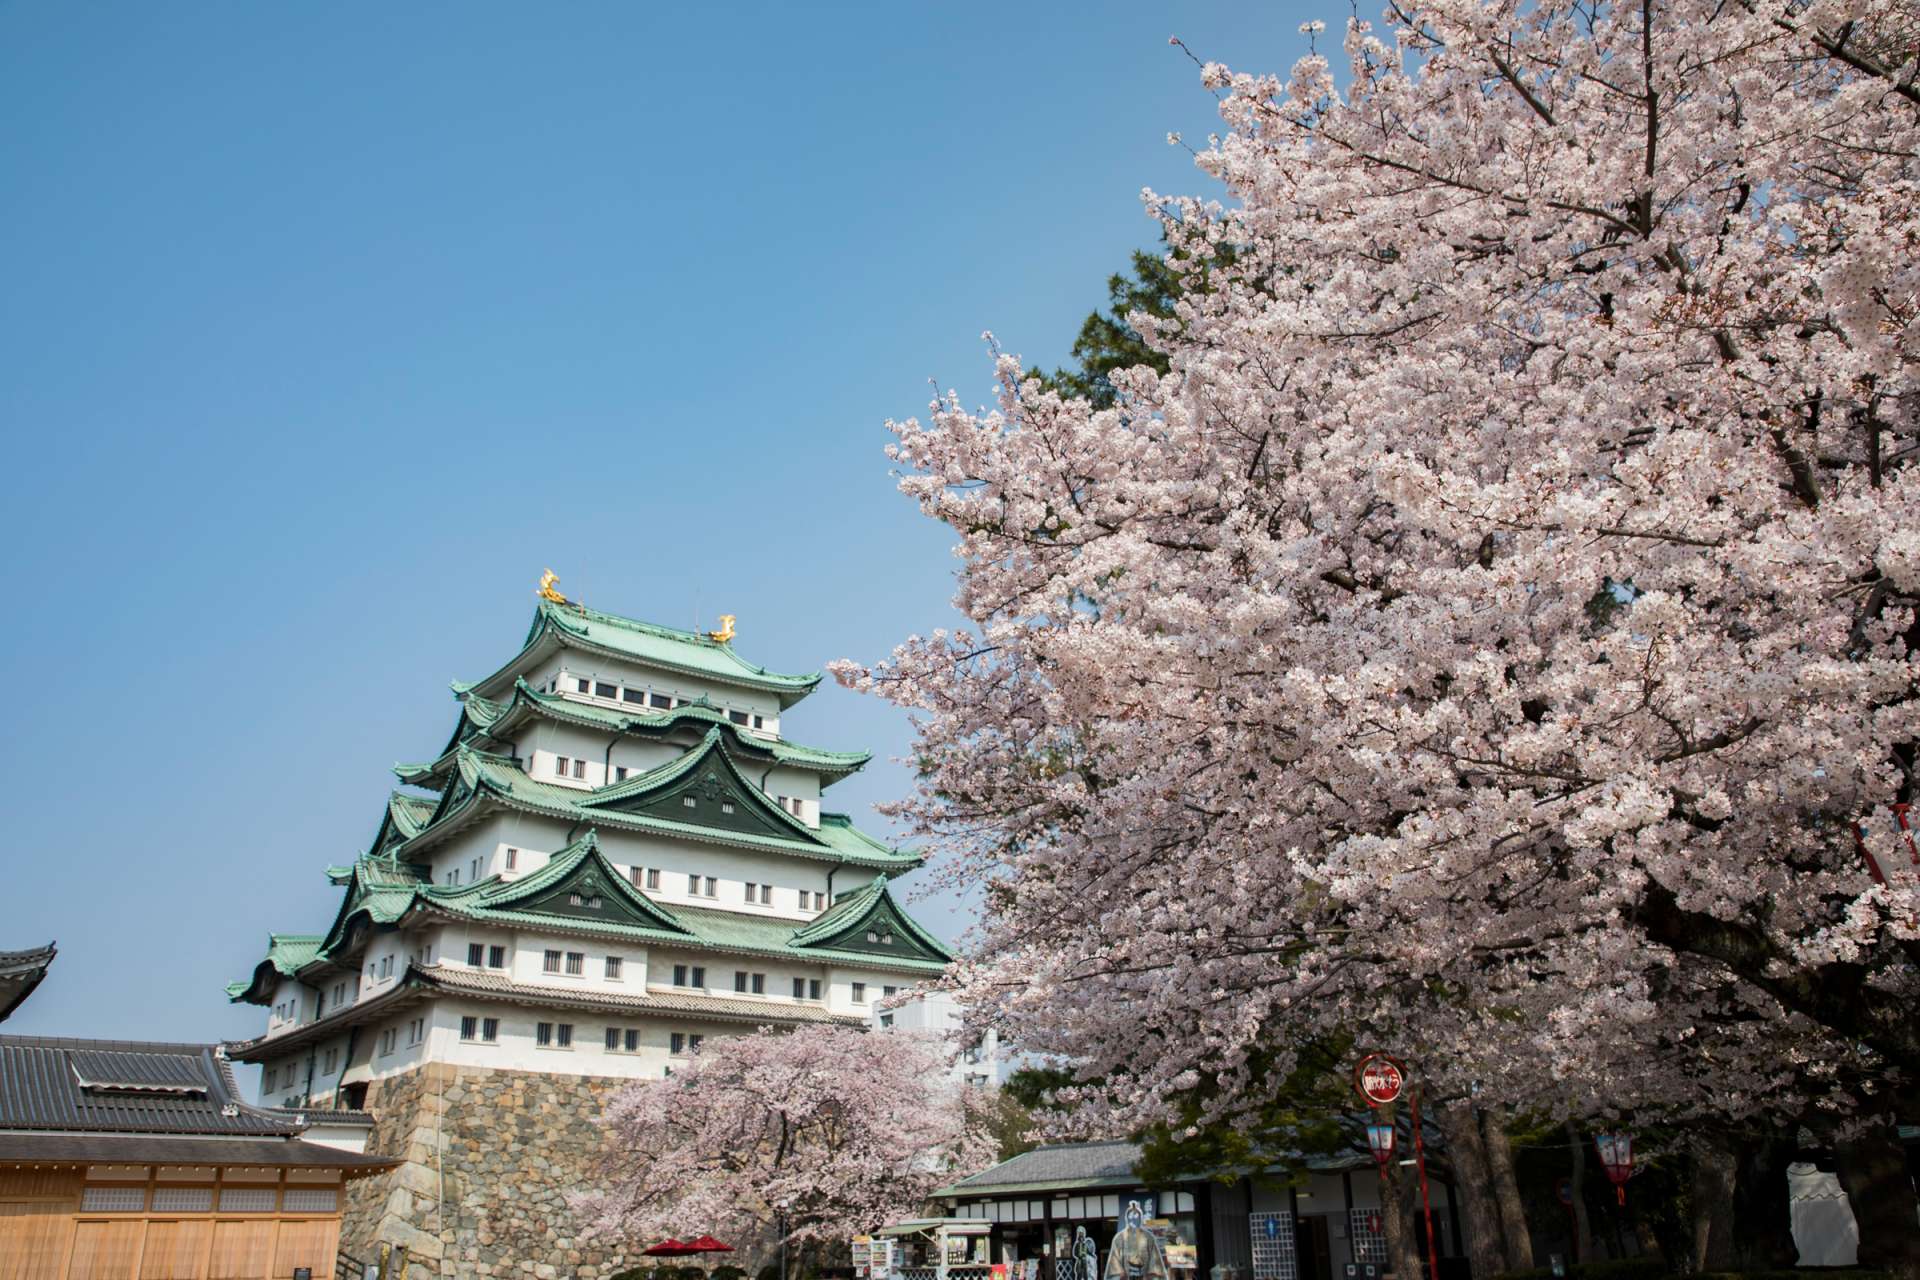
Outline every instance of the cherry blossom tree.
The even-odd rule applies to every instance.
[[[837,1240],[917,1211],[931,1190],[992,1163],[992,1151],[977,1098],[951,1078],[942,1041],[905,1030],[874,1033],[854,1028],[819,1026],[709,1040],[687,1065],[664,1079],[640,1081],[617,1095],[604,1116],[611,1143],[603,1187],[579,1202],[595,1233],[639,1240],[710,1233],[737,1242],[809,1244]]]
[[[1105,409],[1046,389],[1002,355],[996,406],[969,412],[952,396],[894,428],[904,491],[959,533],[961,631],[911,638],[884,663],[835,672],[915,710],[922,782],[902,811],[945,854],[945,875],[993,886],[955,983],[1012,1044],[1076,1064],[1082,1124],[1133,1125],[1202,1090],[1215,1118],[1255,1104],[1301,1034],[1339,1030],[1401,1050],[1435,1089],[1574,1114],[1845,1112],[1883,1124],[1896,1073],[1920,1056],[1920,869],[1889,808],[1914,800],[1920,587],[1920,6],[1913,0],[1432,1],[1346,26],[1343,83],[1317,52],[1282,79],[1204,66],[1225,128],[1198,157],[1230,202],[1147,196],[1182,264],[1229,262],[1166,318],[1132,317],[1168,365],[1110,373],[1117,401]]]

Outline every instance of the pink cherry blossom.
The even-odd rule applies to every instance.
[[[1162,1114],[1172,1093],[1208,1079],[1224,1112],[1257,1100],[1299,1037],[1340,1029],[1396,1050],[1438,1086],[1565,1110],[1847,1108],[1920,1051],[1920,897],[1886,807],[1914,798],[1920,541],[1920,93],[1914,81],[1915,0],[1819,0],[1793,5],[1677,0],[1622,6],[1434,0],[1346,26],[1341,76],[1317,53],[1280,78],[1204,65],[1226,129],[1198,159],[1232,200],[1148,197],[1194,284],[1173,319],[1133,318],[1172,366],[1115,373],[1120,402],[1106,411],[1046,391],[1000,354],[997,405],[971,412],[950,395],[892,431],[903,491],[958,534],[960,631],[908,639],[884,664],[838,664],[839,679],[913,709],[920,786],[898,810],[938,852],[950,883],[986,886],[984,915],[951,982],[1014,1045],[1078,1065],[1081,1127],[1125,1127]],[[1858,820],[1890,879],[1875,885],[1852,834]]]

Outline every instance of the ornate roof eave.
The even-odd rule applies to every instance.
[[[557,648],[569,648],[622,662],[656,667],[692,678],[775,694],[783,710],[805,697],[822,681],[821,672],[798,675],[771,672],[754,666],[733,655],[730,648],[699,635],[588,610],[583,605],[540,602],[521,652],[483,679],[453,685],[457,695],[497,696],[511,686],[508,677],[517,677]],[[573,628],[588,625],[590,620],[651,634],[666,640],[687,645],[722,648],[741,669],[736,673],[710,670],[657,655],[642,656],[596,642]]]
[[[795,1016],[773,1002],[764,1007],[734,1008],[740,1002],[699,995],[677,996],[614,996],[485,979],[468,979],[461,971],[410,965],[390,988],[322,1018],[281,1033],[226,1043],[228,1057],[235,1062],[261,1063],[327,1039],[351,1028],[385,1020],[394,1010],[443,993],[538,1008],[568,1008],[643,1017],[692,1016],[759,1025],[828,1021],[846,1025],[863,1025],[866,1019],[853,1015]]]
[[[426,993],[420,980],[420,971],[410,963],[390,988],[353,1004],[341,1007],[317,1020],[280,1033],[226,1043],[227,1056],[232,1061],[262,1063],[291,1049],[324,1040],[342,1031],[386,1018],[393,1010],[423,997]]]

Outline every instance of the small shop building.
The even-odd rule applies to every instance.
[[[1250,1175],[1189,1179],[1162,1185],[1148,1185],[1135,1172],[1142,1151],[1131,1141],[1105,1141],[1041,1146],[942,1189],[934,1195],[948,1218],[989,1224],[968,1261],[1007,1265],[1009,1280],[1088,1280],[1074,1265],[1076,1243],[1083,1231],[1102,1263],[1130,1202],[1137,1203],[1166,1243],[1174,1280],[1211,1280],[1218,1266],[1237,1280],[1340,1280],[1348,1263],[1385,1265],[1388,1253],[1380,1218],[1380,1176],[1366,1151],[1300,1158]],[[1435,1234],[1442,1262],[1462,1254],[1458,1212],[1442,1166],[1429,1159]]]

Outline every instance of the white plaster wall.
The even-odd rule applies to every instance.
[[[693,1018],[633,1017],[575,1011],[543,1011],[471,1000],[443,999],[433,1005],[430,1041],[433,1060],[496,1069],[660,1079],[670,1067],[687,1064],[688,1058],[671,1054],[672,1033],[720,1037],[751,1032],[751,1026]],[[460,1024],[463,1016],[499,1018],[499,1040],[493,1043],[460,1040]],[[536,1023],[571,1023],[575,1040],[570,1048],[541,1047],[536,1044]],[[635,1028],[642,1034],[639,1052],[609,1051],[604,1047],[606,1027]]]

